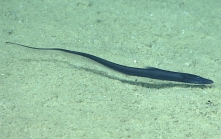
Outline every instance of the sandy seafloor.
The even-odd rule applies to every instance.
[[[24,0],[0,0],[0,29],[1,33],[0,42],[0,139],[52,139],[56,138],[95,139],[101,138],[106,139],[182,139],[186,138],[199,139],[221,139],[221,33],[221,1],[217,0],[210,1],[206,0],[157,0],[142,0],[138,1],[132,0],[78,0],[74,1],[68,0],[46,0],[42,1]],[[14,42],[36,47],[53,47],[74,50],[92,54],[123,65],[142,68],[147,66],[151,66],[167,70],[196,74],[214,80],[214,85],[200,86],[135,77],[127,76],[109,69],[88,59],[78,56],[61,52],[33,50],[14,45],[5,44],[6,41]]]

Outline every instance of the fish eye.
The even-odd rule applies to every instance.
[[[200,82],[201,81],[201,77],[196,77],[196,82]]]

